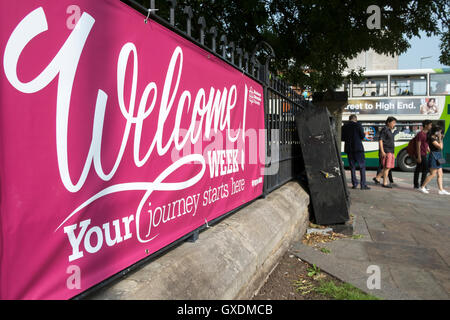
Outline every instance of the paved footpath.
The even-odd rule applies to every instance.
[[[412,173],[393,172],[396,185],[392,190],[376,186],[372,181],[376,171],[367,171],[367,177],[371,190],[350,189],[352,203],[350,212],[354,217],[354,235],[363,235],[360,239],[341,239],[322,245],[332,251],[327,254],[299,242],[290,247],[290,252],[311,264],[315,264],[325,271],[344,281],[351,283],[364,291],[384,299],[450,299],[450,196],[438,195],[435,180],[430,185],[431,189],[430,194],[424,194],[412,189]],[[378,266],[380,273],[380,289],[368,289],[368,279]],[[443,185],[450,191],[450,173],[446,172]],[[376,284],[372,277],[369,283]]]

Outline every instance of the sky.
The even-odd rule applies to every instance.
[[[431,58],[423,59],[422,62],[422,68],[438,68],[449,67],[439,63],[439,59],[440,53],[439,46],[440,42],[439,37],[427,37],[425,33],[421,33],[421,38],[417,37],[412,38],[410,42],[411,46],[408,51],[403,54],[399,56],[399,62],[398,69],[413,69],[420,68],[420,57],[426,57],[431,56]]]

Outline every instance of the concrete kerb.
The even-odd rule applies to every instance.
[[[216,225],[200,233],[199,239],[194,243],[183,243],[158,258],[119,280],[89,295],[85,299],[247,299],[252,297],[260,287],[279,259],[294,241],[301,239],[308,224],[308,214],[309,196],[297,182],[289,182],[263,199],[259,199]]]

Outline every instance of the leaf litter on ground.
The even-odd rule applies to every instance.
[[[324,253],[328,253],[332,252],[327,248],[319,246],[321,244],[334,241],[340,239],[348,238],[353,239],[360,239],[364,236],[357,234],[349,236],[331,231],[332,232],[317,232],[305,233],[302,239],[302,243],[309,246],[312,246],[320,250]],[[310,222],[309,225],[310,228],[319,229],[325,229],[329,227],[324,226],[313,224],[315,223]]]

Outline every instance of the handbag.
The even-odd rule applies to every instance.
[[[443,157],[439,158],[435,158],[437,157],[435,155],[433,151],[432,154],[432,155],[435,159],[439,165],[442,165],[446,163],[446,161]]]

